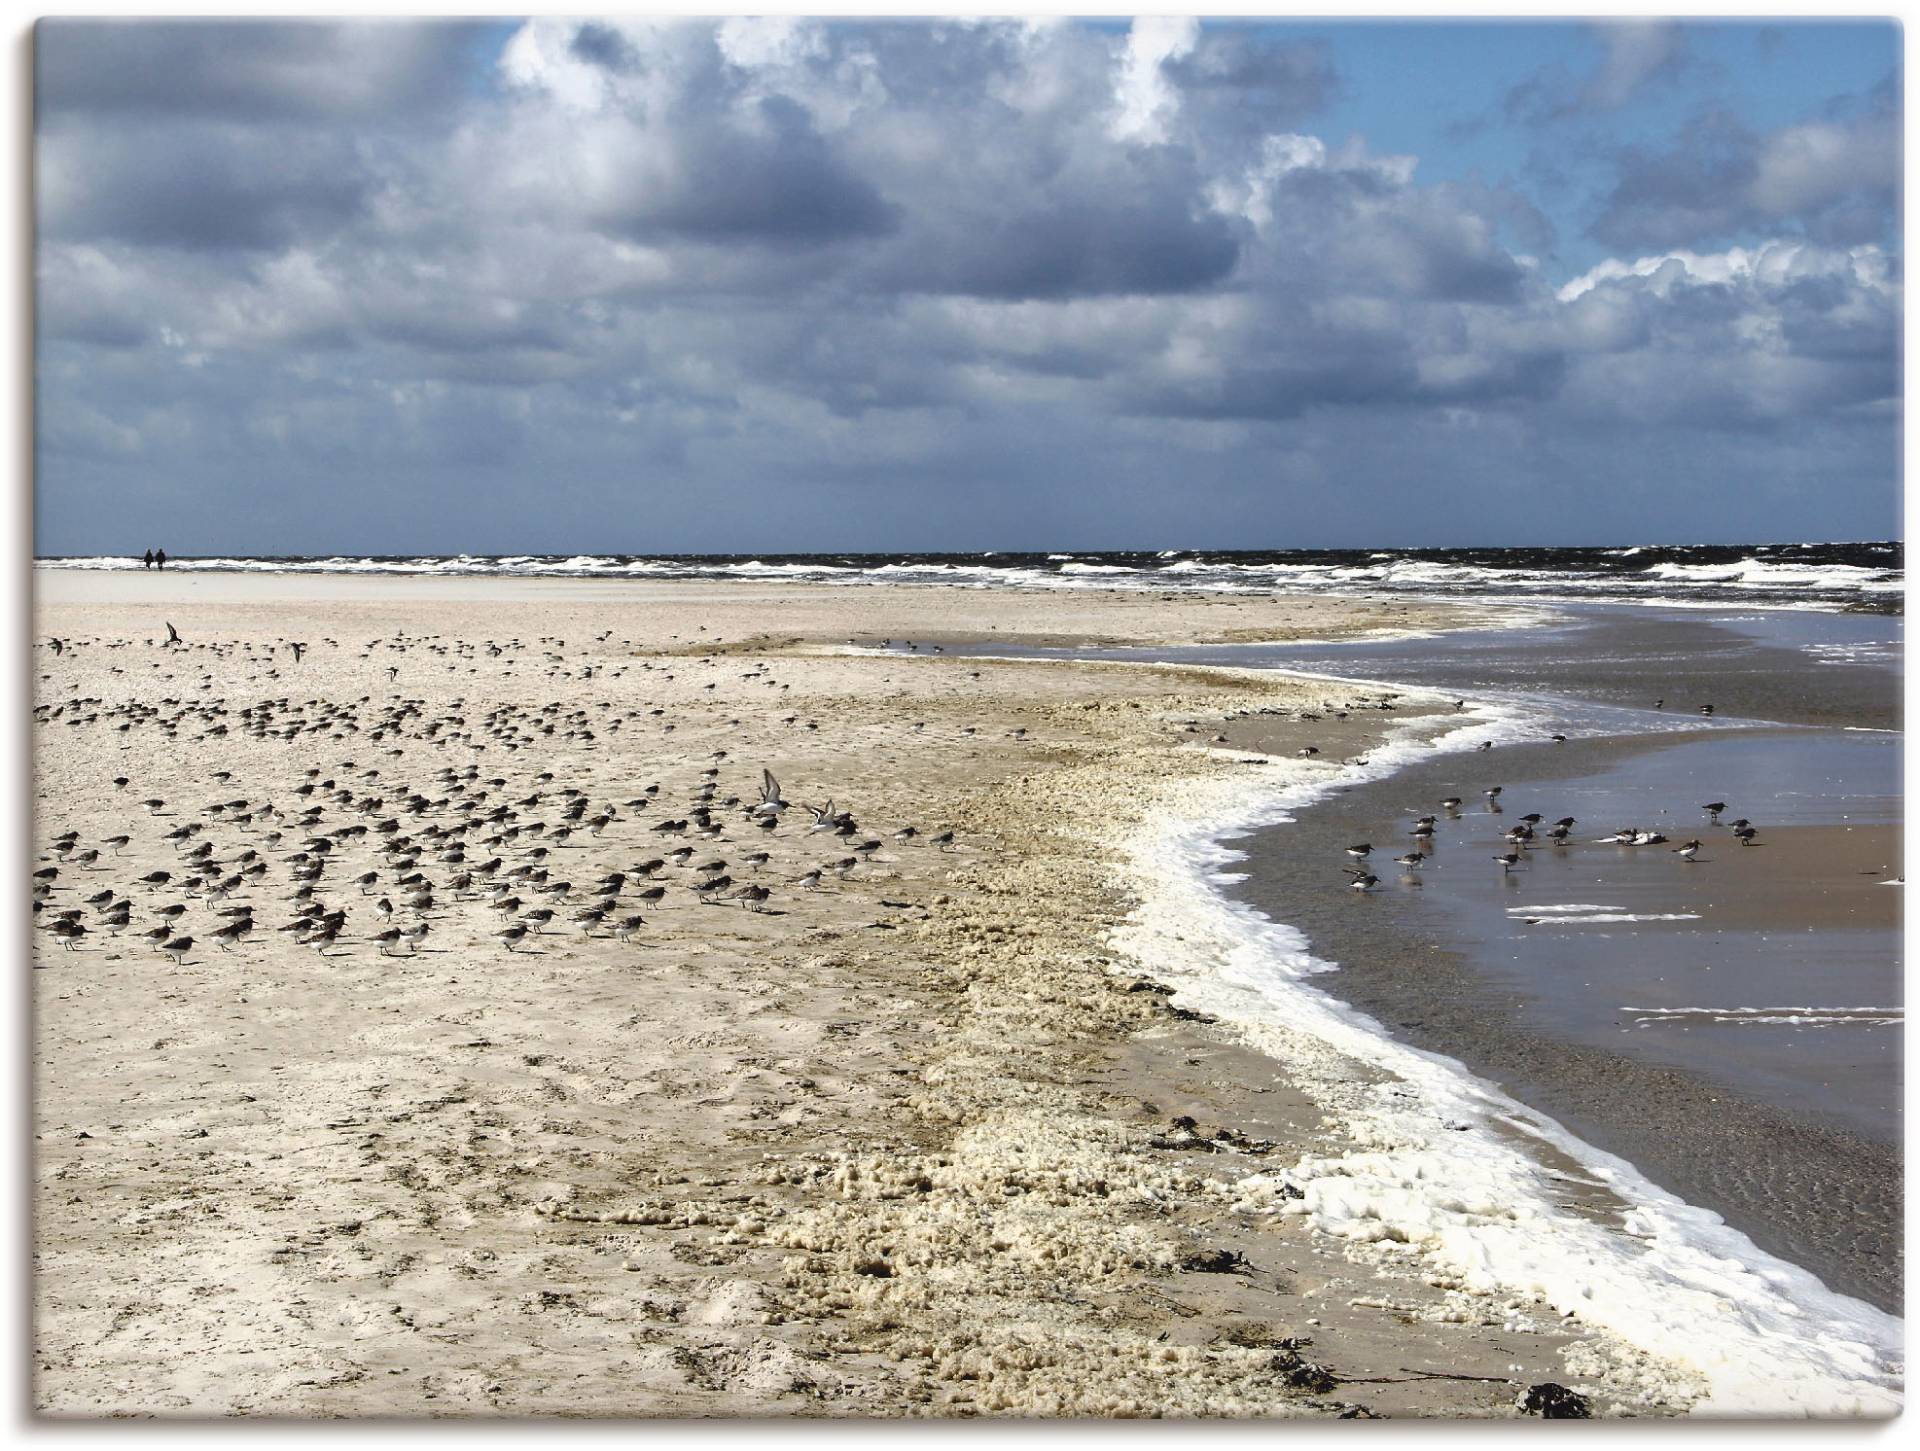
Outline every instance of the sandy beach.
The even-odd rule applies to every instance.
[[[1236,670],[963,658],[958,644],[1285,639],[1467,624],[1474,612],[1392,602],[737,584],[60,573],[39,571],[35,621],[35,869],[55,869],[35,934],[35,1406],[53,1416],[824,1415],[1514,1416],[1528,1386],[1573,1385],[1601,1416],[1683,1413],[1699,1379],[1518,1292],[1492,1292],[1437,1274],[1404,1244],[1327,1236],[1289,1208],[1288,1166],[1350,1152],[1340,1092],[1379,1073],[1319,1051],[1305,1064],[1183,1004],[1122,930],[1143,891],[1128,844],[1157,815],[1332,769],[1439,702]],[[301,874],[346,924],[316,947],[293,930]],[[143,936],[172,904],[193,946],[170,957]],[[767,831],[751,817],[767,769],[789,805]],[[248,902],[256,925],[228,949],[212,935]],[[510,947],[495,934],[542,908],[554,913]],[[64,942],[50,924],[75,908],[88,931]],[[114,932],[99,919],[125,896],[131,925]],[[828,803],[853,829],[809,831]],[[908,639],[907,655],[849,647]]]

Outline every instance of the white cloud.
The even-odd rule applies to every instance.
[[[1712,253],[1678,250],[1626,260],[1610,258],[1558,288],[1557,298],[1570,303],[1602,285],[1627,279],[1645,279],[1654,295],[1663,296],[1680,286],[1749,284],[1771,290],[1813,277],[1836,278],[1863,289],[1891,295],[1895,290],[1887,254],[1879,246],[1867,245],[1844,249],[1824,247],[1794,239],[1782,239],[1747,248],[1736,247]]]
[[[1137,18],[1132,22],[1114,83],[1114,114],[1108,132],[1114,139],[1144,145],[1160,144],[1167,139],[1169,125],[1179,111],[1179,96],[1161,71],[1164,63],[1190,54],[1199,38],[1199,22],[1191,17],[1171,18]]]

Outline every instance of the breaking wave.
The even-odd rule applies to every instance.
[[[1723,546],[1634,546],[1619,548],[1214,551],[1194,550],[1088,553],[652,555],[647,554],[175,557],[167,568],[188,571],[402,575],[714,579],[938,583],[958,587],[1190,591],[1235,594],[1295,592],[1556,600],[1611,600],[1670,605],[1726,603],[1901,613],[1904,590],[1904,547],[1894,542]],[[40,565],[61,569],[138,570],[138,557],[99,556],[42,558]]]

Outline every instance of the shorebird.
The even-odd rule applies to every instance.
[[[764,769],[761,787],[761,800],[752,810],[751,814],[756,817],[776,816],[791,804],[782,798],[779,783],[769,770]]]
[[[1426,859],[1423,853],[1416,851],[1411,851],[1393,859],[1409,871],[1415,871],[1424,865]]]
[[[1757,835],[1757,829],[1749,825],[1745,825],[1734,828],[1733,835],[1740,840],[1743,846],[1751,845]]]
[[[1495,856],[1491,858],[1503,866],[1503,873],[1510,872],[1512,868],[1522,860],[1521,853],[1513,852]]]
[[[1442,799],[1440,803],[1443,809],[1450,813],[1456,813],[1463,803],[1461,798],[1456,796]]]
[[[1368,843],[1362,843],[1346,847],[1346,854],[1358,860],[1364,860],[1371,854],[1372,846]]]
[[[1707,803],[1702,805],[1701,809],[1707,813],[1712,821],[1717,822],[1719,816],[1727,808],[1727,802],[1721,802]]]
[[[1697,840],[1690,840],[1679,847],[1672,849],[1674,853],[1687,862],[1692,862],[1703,844]]]
[[[1373,873],[1349,871],[1351,890],[1363,892],[1369,891],[1378,884],[1379,879]]]

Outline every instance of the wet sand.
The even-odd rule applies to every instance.
[[[1290,600],[1215,602],[892,589],[42,574],[36,611],[35,868],[60,871],[43,916],[77,908],[92,929],[72,950],[35,931],[35,1405],[54,1416],[676,1415],[1513,1415],[1517,1391],[1542,1380],[1576,1383],[1609,1415],[1684,1410],[1695,1378],[1514,1295],[1476,1295],[1242,1201],[1246,1181],[1349,1146],[1295,1067],[1178,1008],[1108,937],[1130,906],[1119,846],[1131,824],[1200,785],[1244,778],[1250,790],[1321,764],[1260,762],[1192,722],[1255,722],[1283,756],[1316,744],[1330,761],[1379,739],[1360,716],[1329,722],[1351,693],[1238,672],[836,654],[852,636],[1169,639],[1372,630],[1408,622],[1407,608]],[[467,765],[492,829],[527,829],[484,850],[576,883],[516,952],[492,937],[504,919],[445,859]],[[851,848],[807,833],[801,806],[765,834],[725,800],[755,801],[765,766],[794,803],[834,800],[879,847],[809,892],[800,873]],[[379,840],[411,836],[436,901],[394,913],[431,930],[416,950],[379,948],[373,901],[404,874]],[[318,891],[351,915],[332,947],[294,944],[291,861],[317,835],[335,846]],[[711,770],[720,830],[687,865],[637,872],[664,844],[655,819],[687,812]],[[647,917],[630,943],[567,920],[605,870],[629,872],[619,909]],[[217,902],[180,890],[194,838],[237,871],[253,849],[267,870]],[[697,897],[691,867],[710,852],[772,891],[764,912]],[[182,904],[197,943],[176,966],[138,938],[163,902]],[[252,899],[261,927],[228,953],[207,939],[225,905]],[[105,889],[132,899],[134,927],[116,937],[86,899]],[[559,839],[567,789],[612,818]],[[657,879],[667,896],[641,909],[632,892]]]

